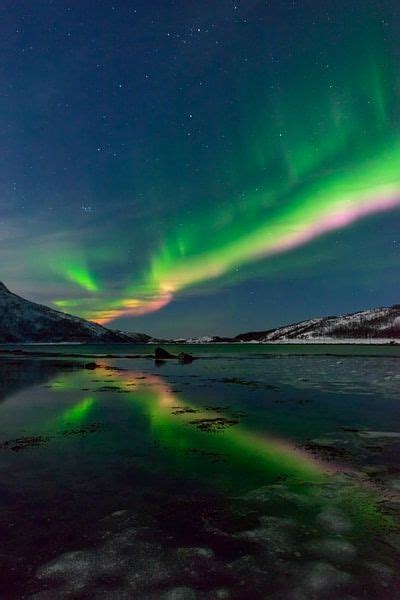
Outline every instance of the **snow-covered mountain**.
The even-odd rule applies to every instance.
[[[4,284],[0,282],[0,343],[39,342],[118,343],[144,343],[161,342],[145,334],[112,330],[95,323],[29,301],[9,291]],[[264,331],[243,333],[231,338],[215,336],[208,336],[170,341],[177,343],[205,344],[210,343],[233,343],[314,342],[344,341],[355,342],[363,340],[380,341],[400,340],[400,304],[390,307],[373,309],[340,316],[331,316],[307,320],[290,325]]]
[[[400,304],[391,307],[372,309],[340,316],[331,316],[311,319],[294,324],[265,331],[240,334],[233,339],[234,342],[248,342],[252,341],[265,342],[272,342],[297,340],[301,341],[338,340],[348,341],[353,340],[393,340],[400,339]]]
[[[53,309],[42,305],[31,302],[9,291],[4,284],[0,281],[0,343],[29,342],[63,342],[98,343],[147,343],[151,337],[140,333],[127,333],[108,329],[100,325]]]
[[[281,327],[263,331],[255,331],[240,334],[232,338],[213,336],[196,337],[183,340],[174,340],[175,343],[183,342],[193,344],[224,343],[292,343],[298,342],[331,343],[339,342],[348,343],[358,343],[370,340],[375,343],[387,343],[391,341],[400,340],[400,304],[391,307],[372,309],[344,315],[316,318]]]
[[[202,337],[197,337],[189,338],[185,340],[173,340],[176,342],[182,342],[190,344],[196,344],[217,343],[222,343],[227,341],[228,342],[233,341],[229,338],[222,338],[218,336],[200,336]]]

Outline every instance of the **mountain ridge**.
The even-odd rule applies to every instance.
[[[79,343],[146,343],[151,340],[151,337],[141,333],[128,333],[116,330],[112,330],[98,324],[25,299],[9,290],[4,283],[0,281],[0,343],[50,343],[72,342]]]
[[[111,343],[140,344],[152,342],[159,343],[192,343],[196,344],[223,343],[303,343],[342,342],[355,343],[365,340],[373,342],[396,340],[400,340],[400,304],[354,312],[337,316],[318,317],[275,328],[264,330],[241,333],[233,337],[206,336],[168,340],[158,340],[145,334],[110,329],[98,324],[25,299],[12,292],[0,280],[0,343]]]
[[[400,304],[396,304],[390,307],[383,307],[371,309],[335,316],[318,317],[271,329],[241,333],[234,337],[204,336],[197,338],[189,338],[186,342],[191,343],[252,343],[305,342],[334,341],[383,340],[400,340]]]

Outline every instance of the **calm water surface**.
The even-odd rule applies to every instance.
[[[189,351],[199,358],[186,366],[172,360],[158,365],[146,356],[154,350],[148,346],[40,346],[20,347],[39,356],[3,356],[0,361],[0,468],[1,598],[164,598],[169,600],[227,598],[400,598],[398,572],[400,545],[397,523],[400,500],[400,368],[400,349],[395,347],[347,346],[172,346],[170,352]],[[104,356],[142,355],[138,358],[110,358]],[[88,361],[97,363],[95,370],[83,368]]]

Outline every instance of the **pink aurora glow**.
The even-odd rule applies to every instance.
[[[361,219],[373,214],[392,210],[400,206],[400,190],[391,188],[381,192],[372,198],[371,197],[357,198],[357,204],[353,199],[349,201],[348,205],[344,205],[328,214],[323,215],[312,223],[307,223],[295,231],[288,232],[271,244],[270,240],[266,241],[265,246],[253,250],[244,261],[283,253],[304,245],[325,234],[338,229],[342,229]],[[117,318],[143,315],[160,310],[171,302],[174,297],[174,293],[163,291],[147,299],[135,300],[126,299],[121,302],[121,306],[115,309],[107,310],[97,315],[94,320],[103,324],[107,323]],[[221,275],[230,269],[222,262],[218,265],[209,264],[205,272],[204,280],[213,277],[213,266],[216,275]],[[179,290],[179,286],[176,287],[175,294]]]

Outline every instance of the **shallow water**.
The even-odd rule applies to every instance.
[[[380,345],[370,344],[256,344],[221,344],[162,344],[162,347],[173,353],[186,352],[197,356],[212,357],[229,356],[242,357],[258,355],[273,355],[278,356],[285,355],[320,355],[363,356],[395,356],[400,357],[400,345],[384,344]],[[102,355],[106,354],[119,355],[148,355],[153,353],[155,345],[151,344],[112,344],[107,345],[101,344],[52,344],[0,344],[0,352],[20,349],[26,352],[82,355],[93,354]]]
[[[150,347],[32,346],[23,350],[96,356],[97,369],[85,369],[81,358],[7,357],[0,358],[0,459],[1,597],[8,598],[222,598],[399,598],[400,588],[397,572],[400,547],[397,522],[400,499],[400,378],[398,349],[361,347],[370,355],[360,356],[360,347],[353,347],[353,355],[336,356],[343,348],[322,347],[320,356],[306,347],[268,350],[263,356],[259,347],[194,347],[201,358],[186,366],[170,360],[158,366],[149,358],[102,358],[100,354],[149,354]],[[189,350],[175,345],[171,351]]]

